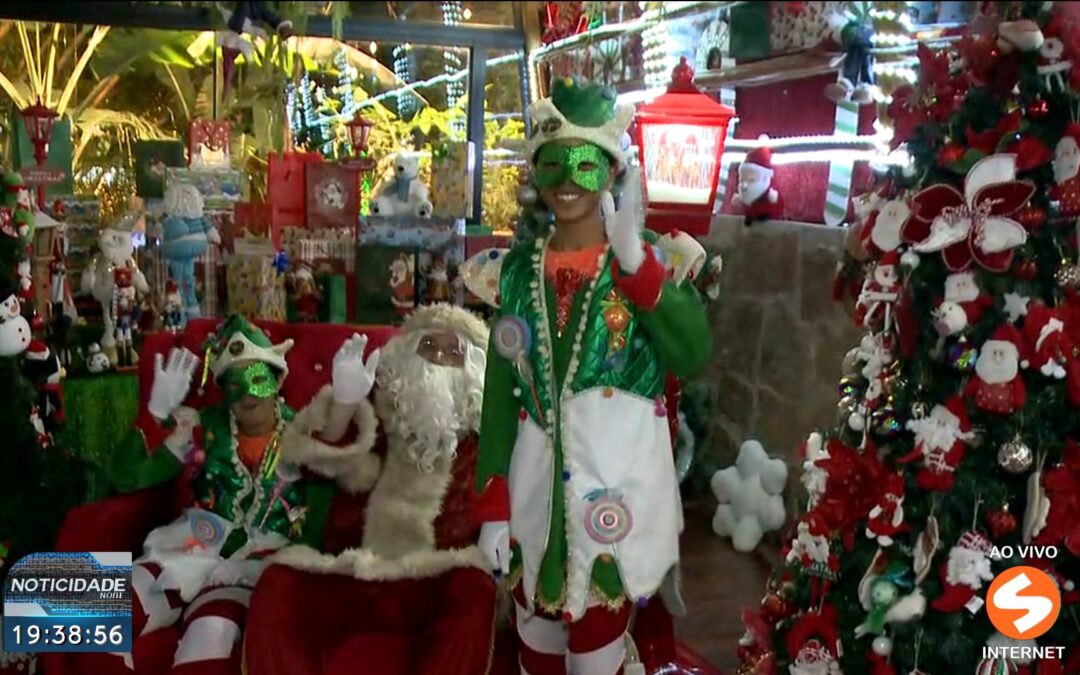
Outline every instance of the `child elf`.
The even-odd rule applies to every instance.
[[[624,638],[634,604],[654,595],[677,563],[682,514],[663,393],[666,376],[690,377],[699,371],[709,359],[711,339],[703,307],[681,261],[704,256],[700,246],[686,235],[661,239],[641,228],[639,171],[626,168],[623,147],[633,109],[616,106],[613,92],[563,79],[531,111],[536,127],[528,146],[535,187],[553,219],[548,231],[511,249],[501,260],[497,316],[490,341],[477,475],[482,526],[479,544],[498,575],[513,572],[521,671],[530,675],[566,674],[611,675],[622,672],[626,650]],[[628,187],[617,212],[611,191],[617,177]]]

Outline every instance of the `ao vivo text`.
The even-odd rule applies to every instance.
[[[1011,545],[993,546],[990,552],[990,558],[994,560],[1007,560],[1017,556],[1024,559],[1053,559],[1057,557],[1059,553],[1058,547],[1051,545],[1043,546],[1019,544],[1015,546]]]

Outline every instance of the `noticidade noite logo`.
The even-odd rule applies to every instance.
[[[1016,566],[999,573],[990,586],[987,595],[987,613],[994,627],[1005,636],[1018,640],[1032,640],[1045,634],[1056,623],[1061,607],[1061,598],[1057,583],[1046,573],[1032,566]]]

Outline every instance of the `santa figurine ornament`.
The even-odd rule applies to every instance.
[[[771,150],[767,147],[759,147],[750,151],[738,168],[738,183],[735,201],[741,205],[747,227],[759,220],[777,219],[783,214],[783,205],[779,191],[776,185]]]
[[[949,550],[947,562],[940,568],[943,588],[942,594],[930,602],[933,609],[943,612],[954,612],[966,607],[973,612],[982,607],[983,601],[974,594],[995,577],[991,567],[990,553],[993,545],[982,533],[971,530],[964,533],[956,544]]]
[[[1059,310],[1050,308],[1043,304],[1038,302],[1029,304],[1023,330],[1026,347],[1030,356],[1030,367],[1048,378],[1063,379],[1067,375],[1066,368],[1073,353],[1073,344],[1065,329],[1065,325]]]
[[[923,465],[916,474],[916,481],[922,489],[946,492],[952,489],[955,479],[955,471],[965,453],[967,445],[974,437],[964,401],[956,395],[933,408],[928,416],[907,421],[907,427],[915,436],[915,448],[897,461],[904,463],[922,459]]]
[[[126,268],[114,268],[114,281],[112,307],[113,316],[115,320],[115,341],[119,365],[134,365],[137,361],[137,354],[133,348],[132,339],[132,331],[135,324],[135,317],[138,307],[135,288],[132,281],[132,269]]]
[[[904,519],[903,503],[904,499],[904,482],[903,475],[899,473],[893,473],[887,478],[878,502],[870,511],[866,531],[867,536],[877,540],[878,544],[883,547],[891,546],[893,542],[893,536],[908,529]]]
[[[877,331],[888,330],[892,323],[893,306],[899,298],[899,253],[894,250],[885,254],[876,265],[871,276],[866,279],[854,310],[853,317],[857,326],[871,328]]]
[[[1022,365],[1026,367],[1027,363],[1021,356],[1022,339],[1018,331],[1010,324],[999,326],[984,344],[976,361],[975,375],[968,383],[965,389],[965,396],[974,399],[975,406],[984,412],[1002,415],[1009,415],[1025,406],[1026,398],[1026,389],[1019,371]]]
[[[951,274],[945,280],[944,298],[938,305],[934,312],[935,318],[935,327],[940,335],[949,336],[961,333],[980,320],[987,308],[993,306],[993,300],[989,295],[981,292],[973,272],[965,271]]]
[[[1064,133],[1056,146],[1052,164],[1055,184],[1051,189],[1049,195],[1052,199],[1058,201],[1058,215],[1068,217],[1080,215],[1080,124],[1072,123],[1067,126]]]

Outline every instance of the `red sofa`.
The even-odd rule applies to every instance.
[[[366,582],[343,576],[313,574],[274,565],[263,574],[251,600],[245,646],[246,672],[252,675],[482,675],[518,675],[515,638],[509,625],[496,630],[496,591],[489,574],[463,567],[433,578],[387,582]],[[121,495],[70,510],[55,545],[58,551],[92,550],[131,551],[137,555],[149,530],[174,518],[189,499],[187,485],[182,483]],[[282,392],[288,404],[298,410],[330,379],[332,357],[343,340],[356,331],[369,336],[369,351],[382,345],[397,332],[391,327],[351,327],[334,325],[260,323],[275,343],[292,337],[297,343],[288,355],[290,372]],[[658,601],[638,613],[634,635],[649,673],[672,675],[720,675],[717,671],[674,641],[672,619]],[[458,546],[476,540],[470,514],[475,447],[473,443],[460,450],[455,477],[436,528],[440,546]],[[145,405],[152,380],[154,355],[179,345],[200,353],[203,340],[219,324],[215,319],[194,320],[181,335],[159,334],[145,340],[140,359],[140,399]],[[360,544],[367,495],[341,496],[334,501],[323,545],[331,553]],[[135,640],[134,655],[139,675],[164,675],[169,671],[179,634],[176,628],[165,628]],[[48,654],[42,659],[46,675],[94,675],[93,661],[79,654]],[[219,400],[220,394],[210,382],[201,394],[196,383],[187,403],[196,407]]]

